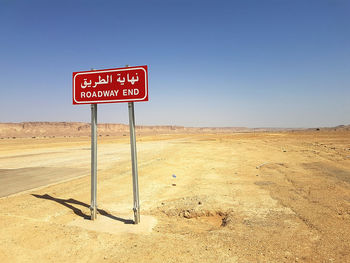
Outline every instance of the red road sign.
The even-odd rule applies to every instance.
[[[109,69],[98,70],[78,72],[73,72],[73,104],[85,104],[106,103],[127,102],[148,101],[148,75],[147,66],[139,66],[137,67],[133,67]]]

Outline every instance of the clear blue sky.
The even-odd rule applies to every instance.
[[[90,109],[88,105],[72,106],[72,72],[84,70],[143,65],[149,65],[149,102],[135,103],[136,123],[144,125],[227,126],[268,127],[312,127],[350,124],[350,0],[298,0],[182,1],[170,0],[128,1],[35,1],[0,0],[0,122],[43,121],[90,121]],[[127,103],[99,105],[98,122],[128,123]]]

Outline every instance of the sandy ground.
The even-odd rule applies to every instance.
[[[5,197],[0,198],[0,262],[350,262],[350,132],[291,132],[285,133],[170,135],[148,136],[138,137],[139,176],[141,211],[141,225],[132,225],[132,186],[129,137],[99,137],[98,148],[98,201],[99,213],[97,221],[89,221],[90,185],[90,138],[4,139],[0,141],[0,195]],[[8,196],[23,189],[27,191]]]

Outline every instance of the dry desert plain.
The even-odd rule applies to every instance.
[[[132,225],[132,185],[129,136],[103,136],[98,138],[98,203],[99,213],[96,221],[89,221],[90,185],[90,140],[89,136],[70,138],[21,138],[0,140],[0,245],[0,262],[7,262],[346,262],[350,262],[350,131],[320,131],[272,132],[245,133],[142,135],[137,137],[141,214],[141,225]]]

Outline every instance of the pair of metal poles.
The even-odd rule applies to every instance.
[[[91,220],[95,220],[97,216],[97,153],[97,104],[91,104],[91,204],[90,208],[91,212]],[[131,151],[132,167],[133,189],[133,203],[134,219],[134,223],[137,224],[140,222],[140,208],[139,199],[138,176],[137,160],[136,141],[135,128],[134,105],[133,101],[128,103],[129,117],[130,137]]]

